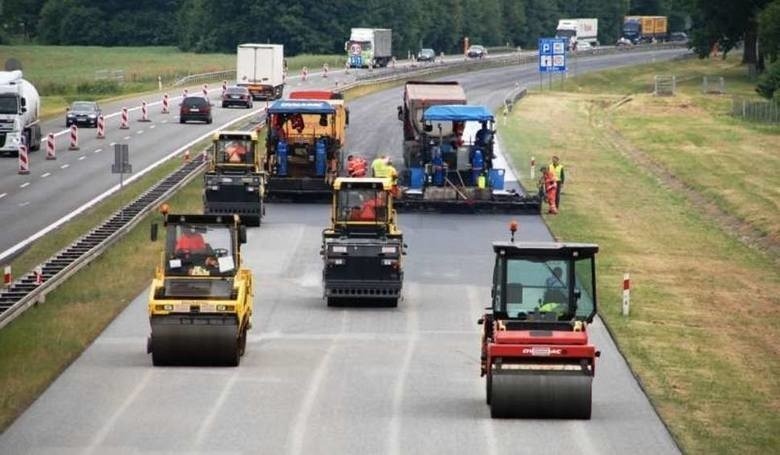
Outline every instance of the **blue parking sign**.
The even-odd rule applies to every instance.
[[[566,72],[566,52],[565,39],[555,38],[540,38],[538,43],[539,55],[539,70],[541,73],[562,72]]]

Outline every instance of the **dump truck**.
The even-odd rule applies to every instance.
[[[402,183],[395,204],[399,211],[429,211],[473,213],[477,212],[540,213],[541,200],[538,194],[526,194],[521,187],[505,189],[505,169],[494,166],[495,152],[495,120],[493,115],[485,106],[457,104],[437,104],[424,109],[419,120],[422,130],[413,147],[405,146],[404,155],[406,168],[402,173]],[[406,112],[412,112],[408,107],[399,113],[399,118],[406,120]]]
[[[220,131],[214,133],[209,158],[208,168],[204,175],[204,186],[203,201],[205,214],[220,215],[239,214],[243,224],[249,226],[260,226],[264,214],[265,174],[260,165],[260,150],[257,133],[253,131]]]
[[[668,36],[668,18],[665,16],[626,16],[624,19],[622,36],[635,44],[657,41],[666,41]]]
[[[328,306],[365,303],[396,307],[401,294],[403,279],[403,256],[406,252],[403,236],[397,224],[397,215],[393,208],[392,185],[388,178],[349,178],[339,177],[334,183],[334,192],[332,201],[331,225],[323,231],[321,254],[324,262],[323,275],[324,296]]]
[[[598,46],[598,18],[578,18],[576,19],[560,19],[556,31],[556,38],[561,38],[566,39],[568,49],[570,49],[578,42],[586,42],[595,47]]]
[[[347,62],[350,68],[375,67],[386,67],[392,58],[392,29],[364,28],[352,28],[349,40],[345,42],[345,52],[347,52]]]
[[[38,92],[32,84],[23,78],[22,70],[13,71],[0,71],[0,154],[18,155],[20,145],[25,144],[30,151],[40,150],[42,136],[39,117],[40,111],[40,98]]]
[[[267,193],[268,198],[296,198],[303,197],[307,200],[330,196],[332,192],[332,184],[341,169],[341,152],[345,135],[343,130],[344,124],[338,117],[338,111],[330,101],[294,99],[278,100],[267,109],[267,128],[266,151],[263,161],[263,167],[268,176]]]
[[[249,43],[237,45],[237,58],[236,75],[237,85],[247,87],[254,99],[276,100],[282,97],[284,88],[284,50],[283,45],[275,44],[253,44]]]
[[[247,332],[251,325],[254,289],[251,271],[243,265],[240,246],[246,242],[246,230],[237,215],[171,214],[163,207],[164,223],[166,231],[165,247],[151,286],[148,303],[151,332],[147,344],[147,352],[151,354],[154,365],[202,365],[237,366],[245,350]],[[152,226],[152,239],[156,240],[157,224]]]
[[[409,169],[411,162],[419,162],[423,147],[422,142],[424,134],[422,116],[425,109],[435,105],[446,104],[450,105],[459,104],[467,104],[465,92],[457,81],[407,81],[404,88],[403,104],[397,107],[399,120],[403,122],[403,134],[404,138],[403,153],[404,165]],[[451,135],[452,131],[443,131],[443,135]]]
[[[595,259],[599,247],[594,244],[546,242],[515,242],[513,230],[512,241],[494,242],[495,263],[489,311],[477,321],[482,327],[481,375],[486,378],[486,400],[493,418],[561,418],[590,419],[592,404],[592,384],[595,374],[595,359],[601,355],[588,339],[587,327],[597,313]]]

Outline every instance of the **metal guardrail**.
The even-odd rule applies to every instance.
[[[189,75],[174,82],[173,87],[175,87],[187,84],[197,83],[205,81],[220,80],[230,80],[235,79],[236,70],[224,70],[226,71],[221,71]]]

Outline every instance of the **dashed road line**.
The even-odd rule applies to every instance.
[[[111,142],[110,141],[109,146],[113,147],[116,143],[117,142]]]
[[[163,120],[164,121],[160,122],[164,124],[168,122],[168,120]]]
[[[122,139],[126,140],[130,140],[131,138],[131,136],[126,136]]]
[[[1,199],[7,196],[7,193],[4,193],[0,194],[0,199]]]
[[[24,188],[30,185],[30,182],[26,182],[22,184],[21,183],[20,188]]]
[[[95,151],[92,153],[98,153],[102,152],[102,149],[98,148],[100,149],[93,150]]]
[[[45,178],[51,175],[52,174],[48,172],[46,174],[45,172],[42,176],[41,174],[41,178]]]
[[[135,133],[138,135],[143,134],[144,131],[142,130],[140,130]]]
[[[30,202],[28,201],[20,203],[17,205],[20,207],[24,207],[30,204]]]
[[[79,156],[78,160],[83,160],[87,157],[84,155],[80,157]]]
[[[150,125],[149,127],[150,129],[154,129],[156,125]]]
[[[65,169],[69,167],[71,165],[67,164],[63,164],[61,167],[61,169]],[[82,158],[84,157],[80,158],[80,159],[84,159]]]

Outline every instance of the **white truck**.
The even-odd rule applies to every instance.
[[[0,154],[18,155],[19,149],[23,139],[29,150],[39,150],[41,143],[41,131],[39,119],[40,103],[40,97],[34,86],[23,78],[22,70],[0,71]]]
[[[285,74],[283,45],[273,44],[250,44],[238,44],[237,51],[237,85],[247,87],[254,99],[265,99],[269,100],[281,98],[283,94]]]
[[[580,42],[586,42],[594,47],[598,46],[598,19],[594,18],[578,18],[576,19],[560,19],[556,31],[556,38],[566,38],[568,47],[570,50],[574,44]]]
[[[345,51],[347,52],[348,66],[352,68],[370,67],[385,67],[392,60],[392,29],[352,28],[349,40],[345,42]]]

